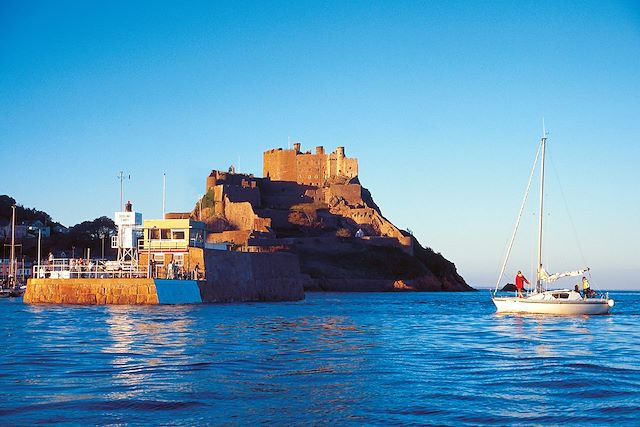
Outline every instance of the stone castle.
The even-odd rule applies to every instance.
[[[392,244],[410,251],[410,239],[383,217],[367,191],[363,189],[357,179],[358,164],[356,158],[346,158],[343,147],[339,147],[332,153],[326,154],[322,146],[316,147],[316,154],[300,152],[300,143],[295,143],[292,150],[274,149],[264,152],[263,179],[246,174],[213,170],[207,178],[206,191],[203,206],[194,208],[193,216],[202,215],[212,232],[208,238],[214,242],[229,242],[242,246],[282,246],[272,240],[293,235],[302,230],[302,234],[317,236],[334,236],[339,228],[353,236],[358,232],[368,239],[377,238],[379,243]]]
[[[350,179],[358,176],[358,166],[357,159],[345,157],[344,147],[339,147],[332,153],[326,154],[323,146],[318,146],[314,155],[309,151],[302,153],[300,149],[301,143],[293,143],[293,149],[284,150],[280,148],[266,151],[263,157],[263,176],[275,181],[288,181],[306,185],[321,186],[327,183],[342,179]]]
[[[356,158],[346,158],[344,147],[338,147],[334,152],[327,154],[322,146],[316,147],[315,153],[301,151],[299,143],[295,143],[292,149],[271,149],[263,153],[263,178],[236,172],[233,167],[226,171],[212,170],[206,180],[206,193],[187,216],[205,222],[207,230],[207,244],[216,245],[223,244],[237,251],[248,252],[290,252],[298,256],[302,274],[307,276],[305,289],[328,290],[459,290],[469,288],[455,271],[455,267],[440,255],[416,245],[412,236],[400,230],[384,217],[367,189],[361,186],[358,177],[358,162]],[[440,271],[436,277],[431,271]]]

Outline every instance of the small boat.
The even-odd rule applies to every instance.
[[[13,298],[23,296],[25,292],[26,287],[22,286],[18,287],[12,288],[1,288],[0,291],[0,298]]]
[[[544,184],[544,171],[546,136],[544,130],[538,153],[541,157],[540,170],[540,195],[538,215],[538,243],[536,285],[534,291],[524,296],[506,297],[497,295],[498,287],[504,273],[507,262],[515,237],[535,168],[538,156],[536,157],[525,195],[502,269],[492,296],[492,300],[498,313],[516,313],[562,315],[595,315],[608,314],[614,305],[614,300],[609,298],[608,294],[583,297],[578,291],[565,289],[553,290],[547,290],[545,284],[564,277],[580,276],[588,272],[588,268],[580,270],[553,274],[547,273],[542,264],[542,231]]]
[[[0,285],[0,298],[17,297],[22,296],[25,292],[26,287],[16,279],[15,241],[15,225],[16,221],[15,208],[15,203],[12,207],[11,234],[10,254],[9,275]]]

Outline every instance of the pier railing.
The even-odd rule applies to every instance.
[[[150,266],[137,264],[130,262],[125,262],[98,260],[88,260],[61,258],[56,258],[49,260],[43,264],[33,267],[33,278],[129,278],[163,278],[204,280],[204,276],[201,271],[187,272],[177,265],[172,274],[168,274],[166,267],[161,265]]]

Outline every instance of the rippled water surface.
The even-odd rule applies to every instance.
[[[113,306],[28,306],[17,300],[1,300],[0,425],[64,424],[171,425],[250,425],[254,424],[359,425],[560,425],[640,425],[640,292],[612,293],[617,302],[613,315],[584,317],[496,316],[487,291],[467,294],[425,293],[308,294],[305,302],[133,307]]]

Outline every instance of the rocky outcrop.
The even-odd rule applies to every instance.
[[[458,275],[454,264],[449,262],[440,255],[423,248],[415,249],[417,256],[406,252],[399,247],[386,246],[377,246],[365,240],[348,238],[343,239],[337,238],[300,238],[289,241],[291,250],[300,256],[301,272],[309,277],[304,283],[306,290],[315,291],[472,291],[462,277]],[[414,238],[414,244],[419,246]]]
[[[316,154],[301,152],[299,145],[291,150],[276,149],[265,152],[264,178],[257,178],[251,175],[212,171],[207,180],[207,193],[191,214],[206,215],[202,219],[209,225],[209,243],[227,242],[247,252],[275,252],[283,250],[298,254],[305,288],[309,290],[380,291],[465,291],[472,290],[457,272],[454,264],[445,259],[442,255],[422,246],[409,234],[399,229],[383,216],[368,190],[360,185],[357,175],[357,159],[347,159],[342,148],[327,156],[323,147],[317,147]]]
[[[502,291],[509,292],[513,292],[517,291],[515,284],[509,283],[508,283],[500,290]]]

